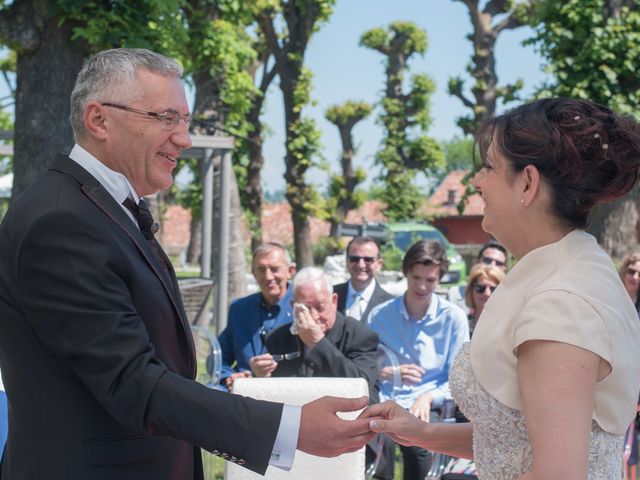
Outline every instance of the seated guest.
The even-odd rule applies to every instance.
[[[500,269],[506,273],[507,267],[507,249],[497,241],[493,239],[489,239],[481,248],[477,256],[476,263],[482,263],[488,265],[493,265]]]
[[[376,240],[370,237],[354,237],[347,246],[346,253],[346,264],[350,277],[350,281],[334,286],[334,291],[338,296],[338,311],[357,320],[366,321],[371,310],[376,306],[394,297],[384,290],[375,279],[375,275],[381,270],[383,262],[380,256],[380,249]]]
[[[396,356],[400,365],[401,386],[393,391],[391,382],[384,381],[393,375],[392,367],[384,368],[380,371],[381,386],[380,394],[381,400],[393,399],[400,405],[425,422],[430,422],[432,410],[440,409],[449,397],[449,373],[453,360],[464,342],[469,341],[469,331],[467,317],[461,309],[450,302],[434,294],[440,280],[449,267],[446,254],[439,242],[422,240],[412,245],[403,258],[402,269],[407,281],[407,290],[404,295],[378,306],[371,313],[368,324],[379,335],[380,343],[389,348]],[[419,448],[400,445],[404,467],[403,480],[424,479],[430,467],[429,451]]]
[[[286,249],[276,242],[268,242],[259,246],[253,253],[252,272],[260,288],[260,292],[241,298],[233,302],[229,309],[227,326],[218,337],[221,349],[223,369],[221,382],[230,389],[235,378],[251,376],[250,358],[264,354],[263,338],[273,329],[292,321],[291,298],[288,286],[288,282],[295,272],[295,268]]]
[[[632,253],[626,257],[622,262],[619,271],[620,276],[627,291],[636,308],[636,311],[640,313],[640,297],[639,293],[640,279],[640,253]]]
[[[319,268],[307,267],[298,272],[293,281],[292,303],[296,304],[293,324],[284,325],[272,331],[264,340],[268,353],[250,360],[254,376],[353,377],[363,377],[369,385],[370,397],[377,399],[376,389],[378,336],[364,324],[341,314],[336,309],[337,297],[323,272]],[[297,333],[291,334],[292,327]]]
[[[271,376],[278,377],[361,377],[368,382],[370,403],[377,403],[379,399],[377,388],[378,367],[377,362],[378,336],[364,324],[337,311],[337,296],[324,273],[319,268],[307,267],[298,272],[292,283],[295,322],[275,329],[264,339],[268,354],[251,359],[252,370],[257,377]],[[392,464],[390,470],[382,461],[373,478],[380,479],[393,478]],[[365,457],[368,466],[375,461],[375,451],[368,444]],[[377,472],[390,472],[385,475]]]
[[[469,274],[467,286],[465,294],[465,301],[469,311],[468,315],[470,331],[471,335],[487,301],[497,286],[505,277],[505,273],[500,269],[491,265],[481,264],[474,265]]]

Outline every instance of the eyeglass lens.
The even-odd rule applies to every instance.
[[[490,291],[492,294],[498,286],[491,286],[479,283],[474,283],[473,288],[475,292],[480,294],[485,292],[488,287]]]
[[[363,259],[366,264],[372,264],[373,262],[376,258],[374,257],[367,256],[363,256],[349,255],[348,259],[350,263],[359,263],[361,259],[362,261]]]
[[[489,257],[483,256],[482,258],[482,262],[487,265],[495,264],[496,266],[501,267],[505,266],[505,262],[500,261]]]
[[[298,358],[302,354],[298,351],[295,352],[293,352],[282,354],[272,354],[272,357],[274,361],[279,362],[285,360],[292,360]]]

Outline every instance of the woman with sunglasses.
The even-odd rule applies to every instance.
[[[471,423],[446,425],[422,423],[391,402],[369,407],[363,416],[371,416],[370,429],[385,432],[394,440],[459,457],[473,458],[480,479],[522,480],[606,480],[622,478],[623,435],[635,416],[640,382],[640,362],[636,359],[640,344],[640,323],[633,305],[610,258],[585,230],[590,212],[596,204],[621,197],[635,186],[640,170],[640,126],[633,118],[617,116],[609,108],[583,100],[548,98],[523,105],[488,121],[481,129],[477,141],[483,164],[471,182],[484,200],[483,229],[494,236],[518,260],[484,308],[471,342],[460,350],[450,373],[450,385],[454,398]]]
[[[638,295],[640,283],[640,253],[632,253],[623,259],[619,271],[620,276],[627,291],[636,308],[636,311],[640,314],[640,296]]]
[[[472,267],[468,277],[467,287],[465,293],[465,303],[469,309],[468,317],[469,321],[470,334],[472,334],[474,329],[487,301],[498,285],[505,277],[505,273],[498,268],[491,265],[481,264],[477,264]]]

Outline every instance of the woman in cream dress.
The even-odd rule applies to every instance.
[[[585,232],[589,212],[598,202],[617,198],[628,192],[636,182],[640,165],[640,129],[634,120],[617,116],[607,108],[585,101],[558,98],[535,101],[492,119],[482,128],[477,143],[484,163],[472,182],[485,201],[483,228],[503,244],[519,260],[487,302],[470,343],[460,351],[450,375],[451,390],[462,411],[472,421],[468,424],[430,424],[419,421],[390,401],[369,408],[363,415],[373,417],[370,423],[373,431],[384,432],[396,441],[475,460],[479,478],[487,480],[587,479],[612,480],[621,478],[623,432],[634,417],[640,384],[640,363],[636,358],[640,345],[640,325],[634,307],[609,257],[600,249],[593,237]]]

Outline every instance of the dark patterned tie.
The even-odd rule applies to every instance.
[[[158,223],[154,221],[153,217],[145,201],[142,198],[137,205],[131,198],[127,197],[123,203],[133,214],[143,235],[147,240],[151,240],[155,238],[154,235],[159,229]]]
[[[130,210],[137,222],[141,232],[150,245],[150,246],[168,278],[171,278],[168,267],[166,263],[159,244],[155,238],[155,234],[159,229],[159,224],[155,222],[149,209],[143,199],[140,199],[138,205],[131,198],[127,197],[123,202],[123,205]]]

